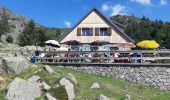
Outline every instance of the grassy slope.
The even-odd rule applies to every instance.
[[[79,85],[75,86],[76,100],[85,100],[83,99],[89,100],[93,100],[102,93],[103,94],[111,98],[118,100],[124,100],[124,96],[127,94],[129,94],[131,96],[132,100],[169,100],[170,98],[170,92],[164,91],[150,87],[145,86],[138,84],[130,82],[128,82],[118,79],[110,77],[101,76],[90,74],[80,72],[65,68],[54,66],[51,67],[59,74],[49,75],[43,70],[36,74],[38,75],[50,85],[50,86],[55,87],[56,83],[63,77],[68,73],[72,73],[76,78],[78,82],[78,84]],[[19,74],[15,75],[7,75],[7,77],[11,79],[11,80],[15,78],[16,76],[19,77],[26,79],[31,76],[32,76],[35,70],[31,69],[28,69],[28,70]],[[90,89],[90,85],[94,82],[98,82],[101,86],[101,88],[99,89]],[[3,98],[4,94],[4,92],[1,92],[0,95],[0,99]],[[9,79],[7,83],[10,83]]]

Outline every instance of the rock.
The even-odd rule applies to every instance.
[[[102,94],[101,94],[98,99],[99,100],[110,100],[108,97]]]
[[[42,69],[38,69],[40,70],[36,70],[34,73],[34,74],[38,74],[37,73],[42,71]]]
[[[170,68],[168,68],[167,67],[166,72],[170,73]]]
[[[68,79],[64,78],[63,78],[59,81],[60,85],[64,86],[68,96],[68,100],[74,100],[75,96],[74,90],[74,86]]]
[[[41,91],[40,87],[28,81],[24,80],[20,78],[15,78],[11,83],[9,86],[9,87],[6,97],[7,100],[34,100],[36,98],[41,96]]]
[[[90,88],[100,88],[100,87],[99,83],[93,83]]]
[[[72,83],[76,85],[77,84],[77,80],[76,80],[75,76],[70,73],[66,76],[66,80],[67,79],[72,82]]]
[[[26,46],[24,47],[28,50],[26,51],[34,51],[39,50],[43,51],[43,48],[39,46],[35,46],[33,45],[31,46]]]
[[[166,81],[166,79],[159,79],[159,81],[165,83]]]
[[[47,100],[58,100],[51,95],[52,94],[47,93],[46,92],[46,96]]]
[[[27,81],[32,83],[35,84],[40,85],[41,81],[40,83],[40,77],[36,75],[34,75],[28,79],[27,80]]]
[[[53,74],[54,72],[51,67],[50,67],[47,65],[45,65],[44,68],[48,73],[49,74]]]
[[[51,87],[45,82],[43,80],[42,85],[44,89],[44,90],[48,91]]]
[[[130,95],[126,94],[125,99],[126,100],[131,100],[131,99]]]
[[[39,67],[35,64],[32,64],[31,67],[33,68],[37,68]]]
[[[34,75],[27,80],[27,81],[39,86],[42,86],[45,91],[48,91],[51,87],[44,81],[42,82],[39,76]]]
[[[27,60],[23,57],[10,57],[8,58],[4,58],[3,67],[5,72],[10,73],[10,72],[15,73],[19,73],[29,67],[29,64]]]
[[[0,81],[4,81],[5,79],[4,78],[0,76]]]

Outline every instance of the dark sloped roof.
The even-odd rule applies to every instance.
[[[126,27],[126,26],[118,22],[111,19],[108,19],[112,21],[111,22],[115,24],[120,28],[124,30]]]
[[[133,41],[126,33],[125,34],[122,28],[124,26],[120,24],[117,23],[119,22],[112,21],[106,17],[99,11],[95,8],[94,8],[85,16],[72,28],[66,33],[62,34],[57,38],[58,42],[61,42],[63,38],[64,39],[72,30],[73,32],[73,29],[75,29],[88,15],[94,11],[98,14],[105,20],[109,23],[110,23],[111,26],[115,29],[117,29],[115,30],[121,34],[119,35],[122,35],[130,42],[134,43],[134,39]]]

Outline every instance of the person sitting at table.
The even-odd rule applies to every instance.
[[[39,56],[40,52],[38,49],[35,51],[35,56]]]
[[[119,53],[114,53],[114,57],[117,58],[119,58],[120,53],[119,55]],[[117,63],[118,63],[119,60],[118,59],[114,59],[114,62]]]

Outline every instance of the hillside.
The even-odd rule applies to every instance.
[[[17,34],[20,34],[22,32],[25,25],[29,20],[27,17],[23,16],[18,16],[14,13],[7,9],[2,7],[0,7],[0,19],[2,19],[2,17],[5,13],[8,17],[8,22],[11,23],[9,24],[13,26],[11,30],[12,31],[7,34],[13,35],[11,36],[15,38],[19,35]],[[4,40],[6,36],[4,34],[2,37],[2,40]]]
[[[40,71],[36,74],[34,75],[37,75],[41,77],[41,80],[44,80],[51,88],[49,91],[52,95],[60,100],[66,100],[66,98],[67,98],[65,93],[62,89],[64,88],[59,88],[57,83],[61,78],[65,76],[69,73],[72,73],[75,77],[78,83],[74,88],[76,97],[75,100],[84,100],[86,97],[86,100],[96,100],[96,99],[100,94],[104,94],[106,96],[110,98],[110,100],[124,100],[126,94],[129,94],[132,100],[168,100],[170,92],[164,91],[154,88],[130,82],[126,82],[122,80],[110,77],[94,75],[95,74],[89,74],[76,71],[75,71],[71,69],[65,68],[58,66],[51,66],[51,68],[58,74],[50,74],[50,75],[43,69],[43,65],[37,65],[40,67],[34,68],[30,68],[23,72],[19,74],[0,74],[5,80],[2,81],[1,84],[7,84],[4,86],[9,86],[7,85],[16,77],[22,78],[23,79],[27,79],[32,76],[33,76],[37,69],[38,70]],[[4,99],[5,95],[6,95],[5,88],[3,85],[2,87],[1,85],[0,95],[0,99]],[[90,87],[93,82],[96,82],[100,84],[100,88],[96,89],[94,89],[90,88]],[[36,99],[37,100],[44,100],[45,93],[43,93],[41,97]]]
[[[0,20],[1,20],[3,15],[6,15],[7,17],[7,19],[11,27],[10,32],[6,32],[8,33],[2,35],[1,39],[4,41],[5,41],[5,38],[9,35],[10,35],[14,38],[14,42],[17,42],[17,39],[18,35],[22,33],[24,28],[25,28],[26,24],[31,20],[28,17],[24,16],[19,16],[17,15],[13,12],[5,8],[1,7],[0,8]],[[52,28],[46,27],[37,23],[36,22],[36,26],[39,27],[43,28],[45,31],[45,35],[46,33],[49,37],[47,38],[52,39],[56,39],[56,37],[61,34],[62,34],[68,30],[67,28]]]
[[[126,26],[125,30],[125,34],[126,32],[130,37],[134,39],[136,43],[142,40],[154,40],[158,42],[161,46],[161,48],[165,48],[170,49],[170,23],[168,22],[164,22],[160,20],[156,20],[154,21],[149,19],[145,17],[141,18],[138,18],[134,16],[128,16],[116,15],[118,16],[114,16],[109,19],[114,20]]]

